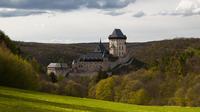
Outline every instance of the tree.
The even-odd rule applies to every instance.
[[[150,101],[148,100],[150,99],[147,93],[144,89],[141,89],[135,92],[133,91],[129,93],[129,98],[128,103],[136,104],[140,105],[144,105],[145,104]]]
[[[82,97],[84,96],[84,91],[81,85],[80,84],[75,82],[75,81],[70,80],[68,81],[67,82],[65,88],[64,86],[64,91],[65,95],[71,96]]]
[[[56,73],[51,72],[49,75],[52,82],[54,83],[58,82],[58,79],[56,75],[54,74]]]
[[[35,71],[30,63],[18,56],[13,54],[6,49],[2,49],[0,46],[0,85],[13,87],[25,89],[37,89],[39,85],[38,86],[38,81],[39,77],[36,71]]]
[[[96,85],[96,95],[95,95],[97,99],[106,100],[108,100],[113,101],[114,99],[114,81],[113,77],[110,77],[110,78],[102,80]]]
[[[4,46],[9,49],[12,53],[16,54],[20,54],[20,52],[21,52],[19,47],[17,47],[15,43],[11,40],[10,39],[7,35],[3,34],[5,33],[0,30],[0,46],[2,44],[6,45]]]
[[[186,104],[185,94],[186,92],[185,88],[179,88],[175,93],[174,101],[176,105],[183,106],[187,105]]]
[[[100,69],[98,72],[97,76],[96,77],[96,82],[97,84],[100,80],[105,79],[109,76],[105,73],[107,72],[105,72]]]
[[[187,101],[187,105],[192,106],[199,106],[200,104],[200,96],[199,98],[200,92],[200,83],[195,84],[193,87],[192,87],[188,89],[186,96]]]

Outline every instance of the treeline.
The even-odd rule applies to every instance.
[[[5,35],[1,30],[0,32],[0,85],[3,86],[7,86],[19,88],[26,89],[34,89],[34,90],[39,88],[39,78],[38,74],[35,70],[31,63],[30,63],[26,60],[20,57],[20,49],[11,41],[7,35]]]

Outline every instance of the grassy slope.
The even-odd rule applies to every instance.
[[[161,107],[157,106],[139,106],[127,104],[110,102],[106,101],[95,100],[93,99],[79,98],[64,96],[53,95],[44,93],[28,91],[4,87],[0,87],[0,112],[69,112],[73,111],[74,112],[78,111],[82,111],[109,112],[138,112],[200,112],[200,108],[196,108],[186,107],[187,108],[181,107],[169,107],[165,106]]]

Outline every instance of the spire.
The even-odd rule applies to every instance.
[[[96,49],[95,48],[95,52],[107,53],[108,52],[101,40],[101,37],[98,45]]]

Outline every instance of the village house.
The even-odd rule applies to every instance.
[[[47,74],[51,75],[49,74],[51,74],[56,76],[61,75],[65,77],[66,76],[67,76],[70,70],[68,65],[65,63],[50,63],[47,67]]]

